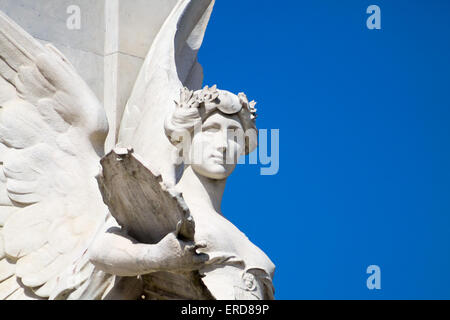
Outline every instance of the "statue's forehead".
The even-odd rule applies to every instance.
[[[203,125],[211,124],[216,123],[223,125],[231,126],[233,125],[242,127],[242,125],[239,118],[237,114],[228,115],[216,110],[211,115],[207,117],[203,123]]]

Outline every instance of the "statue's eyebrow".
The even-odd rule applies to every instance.
[[[205,128],[213,127],[217,127],[219,128],[221,127],[220,123],[213,121],[209,123],[204,123],[202,127]]]
[[[229,126],[228,129],[233,130],[239,129],[243,129],[242,126],[234,124],[233,124]]]

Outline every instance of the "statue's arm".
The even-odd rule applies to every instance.
[[[168,271],[173,272],[191,270],[197,270],[208,261],[208,255],[196,252],[197,249],[205,247],[205,244],[196,244],[179,240],[175,232],[170,233],[157,244],[143,244],[138,242],[122,232],[120,228],[112,228],[98,237],[90,250],[90,260],[96,267],[107,273],[125,277],[135,276],[160,271]]]

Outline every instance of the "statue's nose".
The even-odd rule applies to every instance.
[[[222,152],[226,152],[228,145],[227,137],[227,133],[225,131],[225,133],[221,131],[217,134],[216,145],[217,149]]]

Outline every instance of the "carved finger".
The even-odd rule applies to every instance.
[[[211,264],[222,264],[229,261],[230,260],[237,257],[231,255],[224,255],[213,258],[208,262]]]
[[[196,245],[187,245],[185,248],[186,251],[194,252],[195,254],[196,249]]]
[[[195,250],[200,249],[206,248],[207,247],[207,243],[204,241],[200,241],[196,243],[195,246]]]
[[[198,264],[203,264],[209,261],[209,255],[202,253],[200,254],[196,254],[194,257],[194,262]]]
[[[183,225],[183,221],[181,219],[177,224],[176,228],[175,235],[178,236]]]

